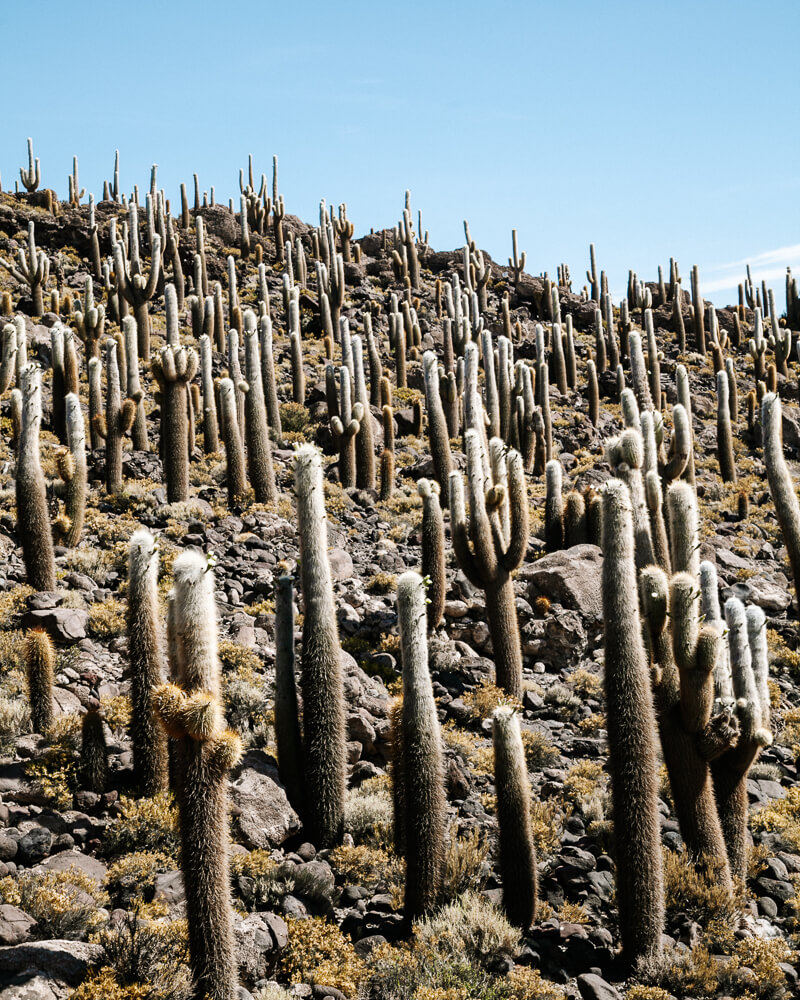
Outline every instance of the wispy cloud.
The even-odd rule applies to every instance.
[[[747,266],[749,263],[753,281],[759,283],[763,281],[770,283],[783,279],[788,266],[795,270],[800,270],[800,244],[794,244],[755,254],[747,258],[701,270],[701,286],[704,293],[710,293],[737,288],[738,284],[744,281]]]

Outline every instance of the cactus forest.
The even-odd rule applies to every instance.
[[[242,163],[237,200],[221,205],[197,177],[166,193],[155,167],[132,191],[121,188],[119,153],[102,191],[86,195],[74,159],[64,201],[30,139],[15,191],[0,195],[0,998],[451,1000],[645,1000],[797,997],[800,936],[800,512],[795,481],[800,455],[800,296],[790,270],[782,297],[743,270],[737,303],[722,309],[703,298],[703,275],[689,261],[665,260],[654,275],[631,272],[618,302],[593,244],[576,277],[566,262],[534,275],[514,230],[507,261],[493,262],[465,221],[462,248],[434,250],[411,192],[398,192],[397,225],[380,231],[357,228],[344,205],[320,203],[318,220],[301,221],[284,202],[277,164]]]

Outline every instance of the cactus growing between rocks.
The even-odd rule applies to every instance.
[[[122,400],[120,384],[120,374],[117,356],[117,340],[109,339],[106,343],[106,404],[105,415],[95,417],[95,429],[105,441],[105,469],[106,489],[109,494],[115,494],[122,491],[122,462],[123,436],[131,431],[136,415],[136,402],[131,399]]]
[[[295,483],[304,615],[301,660],[301,676],[305,763],[306,818],[315,844],[326,847],[334,844],[342,838],[346,779],[345,718],[342,667],[330,568],[327,551],[327,520],[324,502],[321,456],[315,446],[305,445],[297,449],[295,457]]]
[[[661,937],[664,921],[663,885],[654,736],[655,716],[640,623],[634,556],[633,514],[630,495],[625,484],[618,480],[607,481],[603,498],[602,550],[604,556],[602,574],[603,615],[605,624],[605,689],[615,837],[617,896],[624,957],[628,963],[641,958],[657,958],[661,951]]]
[[[537,861],[531,826],[531,812],[528,774],[520,731],[519,716],[510,706],[500,706],[493,712],[492,725],[494,756],[494,771],[499,833],[499,861],[503,887],[503,908],[511,923],[525,930],[535,921],[537,906]]]
[[[145,529],[139,529],[131,538],[128,567],[127,621],[128,653],[132,676],[131,691],[132,710],[130,731],[133,750],[133,764],[135,781],[142,794],[151,796],[167,788],[167,747],[165,734],[155,715],[152,700],[153,691],[163,683],[164,652],[160,621],[157,583],[158,567],[158,546],[154,537]]]
[[[65,405],[67,440],[67,449],[59,456],[58,463],[59,473],[64,483],[64,508],[63,515],[58,524],[60,543],[68,547],[75,547],[79,543],[85,517],[88,483],[88,474],[86,457],[85,424],[79,397],[74,393],[68,393],[65,398]]]
[[[250,310],[245,310],[244,317],[245,372],[247,388],[245,395],[245,427],[247,442],[247,464],[249,476],[258,503],[271,503],[277,500],[277,490],[275,480],[262,379],[258,334],[256,327],[256,315]]]
[[[275,734],[280,778],[285,788],[290,802],[301,815],[304,810],[303,751],[300,729],[295,669],[294,628],[295,623],[293,587],[291,577],[282,576],[276,581],[275,598]]]
[[[46,734],[52,725],[53,717],[53,692],[55,653],[52,642],[46,631],[37,629],[29,632],[24,641],[23,649],[32,727],[35,733]]]
[[[78,769],[80,788],[99,794],[105,792],[108,778],[108,753],[103,719],[97,708],[90,708],[83,717],[81,731],[81,745]]]
[[[402,764],[401,775],[405,813],[405,840],[406,874],[404,916],[406,925],[432,911],[439,901],[444,863],[445,802],[443,753],[437,711],[428,666],[424,583],[420,575],[412,571],[400,576],[397,587],[397,599],[403,683],[402,720]]]

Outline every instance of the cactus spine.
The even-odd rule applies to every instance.
[[[402,724],[402,776],[405,813],[406,878],[404,912],[406,924],[430,912],[438,903],[443,872],[445,811],[443,755],[436,704],[434,699],[428,664],[424,582],[414,571],[402,574],[398,581],[397,595],[403,681]]]
[[[41,371],[37,365],[27,365],[22,372],[22,407],[20,436],[17,452],[16,491],[17,518],[28,583],[37,591],[52,591],[56,589],[54,554],[47,502],[45,481],[40,462],[39,440],[42,412]]]
[[[117,340],[109,339],[106,343],[106,375],[107,383],[105,416],[96,418],[96,430],[106,441],[105,457],[106,489],[108,493],[115,494],[122,491],[122,464],[123,436],[131,430],[136,416],[136,403],[130,399],[122,401],[119,366],[117,356]]]
[[[171,643],[174,647],[177,675],[175,684],[162,685],[153,696],[165,728],[174,741],[175,785],[179,811],[181,839],[181,862],[187,907],[190,959],[196,1000],[235,1000],[237,984],[237,965],[232,920],[229,867],[229,834],[226,772],[241,759],[242,746],[236,734],[222,729],[222,709],[219,701],[220,669],[217,651],[217,626],[213,574],[206,558],[196,551],[185,551],[175,560]]]
[[[346,777],[345,721],[342,668],[331,575],[327,552],[327,526],[322,479],[321,455],[314,446],[306,445],[297,449],[295,461],[295,478],[304,616],[301,653],[307,818],[314,843],[325,848],[342,839]]]
[[[499,831],[499,858],[501,875],[503,882],[503,907],[511,923],[527,931],[535,919],[537,903],[537,862],[531,827],[529,780],[520,730],[519,717],[513,708],[501,705],[494,711],[492,722],[495,785]]]
[[[603,499],[602,535],[604,560],[602,574],[603,611],[605,624],[605,691],[608,720],[609,763],[612,785],[617,876],[617,895],[624,957],[631,962],[641,957],[652,958],[659,956],[664,918],[663,886],[654,737],[655,721],[650,684],[641,631],[635,569],[632,505],[626,486],[620,480],[608,480]]]
[[[131,733],[135,780],[142,794],[153,795],[167,787],[167,753],[166,736],[154,713],[152,701],[152,692],[162,684],[164,654],[160,623],[157,586],[158,564],[158,547],[154,538],[147,529],[140,529],[132,535],[129,556],[127,615],[128,654],[132,677],[131,699],[132,703]]]

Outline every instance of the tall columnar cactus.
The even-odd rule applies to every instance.
[[[729,385],[728,376],[726,370],[721,370],[716,374],[717,396],[717,454],[723,482],[737,483],[737,477],[733,446],[729,397]]]
[[[648,510],[642,475],[642,469],[644,462],[644,448],[641,434],[630,426],[621,436],[608,442],[606,448],[607,457],[616,475],[627,486],[632,507],[636,550],[636,564],[638,570],[654,562],[654,557]]]
[[[122,400],[119,366],[117,356],[117,341],[109,338],[106,343],[106,406],[105,415],[95,417],[95,429],[106,441],[105,458],[106,489],[109,494],[121,493],[123,484],[122,469],[123,436],[131,431],[136,415],[136,403],[130,399]]]
[[[133,748],[133,760],[135,781],[142,794],[151,796],[166,788],[168,772],[166,736],[154,713],[153,693],[163,682],[164,651],[161,629],[157,584],[158,570],[158,546],[152,534],[145,529],[140,529],[131,537],[128,570],[127,621],[128,651],[132,680],[131,692],[132,710],[130,730]]]
[[[11,386],[14,381],[16,372],[17,335],[15,326],[11,323],[6,323],[2,329],[2,356],[0,360],[0,396],[4,394]]]
[[[604,556],[602,574],[603,614],[605,625],[605,689],[608,723],[609,763],[612,787],[617,877],[617,896],[624,957],[629,961],[659,956],[664,918],[663,882],[654,734],[655,720],[649,675],[642,638],[636,582],[632,506],[626,485],[618,480],[608,480],[603,499],[602,547]]]
[[[423,356],[426,407],[428,416],[428,430],[431,450],[436,478],[441,487],[445,489],[452,467],[452,461],[449,440],[449,433],[443,407],[440,386],[438,363],[435,353],[427,350]]]
[[[169,504],[189,499],[189,384],[197,373],[198,361],[197,354],[193,349],[166,345],[151,360],[151,369],[160,389],[161,415],[162,459],[167,487],[167,498]]]
[[[149,451],[146,415],[144,405],[144,392],[141,386],[138,346],[138,333],[135,319],[129,315],[123,319],[122,324],[125,347],[126,387],[126,396],[135,403],[135,416],[131,431],[132,444],[136,451]]]
[[[239,426],[236,401],[236,391],[232,380],[224,377],[219,383],[220,403],[225,443],[226,461],[226,479],[229,502],[233,504],[241,502],[247,494],[247,481],[245,467],[245,458]]]
[[[320,847],[330,846],[342,838],[346,779],[345,717],[343,694],[343,677],[332,582],[327,550],[327,520],[325,511],[320,452],[314,446],[304,445],[297,449],[295,461],[295,478],[304,616],[301,655],[307,820],[313,842]]]
[[[261,354],[262,376],[267,412],[268,423],[278,441],[282,439],[282,428],[275,372],[273,350],[272,323],[269,315],[264,314],[259,318],[259,330]]]
[[[80,788],[100,794],[106,791],[108,776],[108,754],[103,719],[97,708],[90,708],[83,717],[81,731],[81,747],[78,767]]]
[[[40,462],[39,438],[42,415],[41,371],[37,365],[30,364],[22,372],[22,399],[21,428],[17,451],[16,490],[17,523],[28,583],[35,591],[52,591],[56,589],[54,556],[51,529],[48,512],[45,481]]]
[[[781,401],[777,395],[767,393],[762,402],[762,433],[764,460],[771,495],[787,551],[794,581],[796,597],[800,602],[800,509],[793,480],[785,460],[783,450]]]
[[[295,665],[294,629],[295,625],[294,595],[291,577],[282,576],[276,581],[275,600],[275,733],[277,749],[279,774],[290,802],[299,813],[304,813],[304,769],[302,739],[300,730]]]
[[[42,316],[44,312],[44,291],[49,277],[50,265],[49,258],[45,252],[36,248],[34,225],[32,220],[28,226],[27,249],[19,249],[19,266],[16,267],[0,258],[0,264],[13,275],[16,280],[29,286],[33,305],[33,315],[37,317]]]
[[[505,459],[507,486],[494,481],[487,486],[481,432],[471,427],[465,435],[470,516],[468,522],[465,509],[463,476],[455,470],[450,475],[450,507],[453,544],[459,564],[471,582],[485,591],[487,615],[495,662],[497,684],[510,694],[519,697],[522,692],[522,657],[513,586],[510,575],[522,562],[527,548],[529,528],[528,502],[521,457],[518,452],[509,449]],[[509,529],[507,533],[503,530],[501,516],[503,505],[507,505]],[[504,444],[497,439],[501,451]]]
[[[55,659],[55,653],[52,642],[46,631],[37,629],[29,632],[25,638],[23,648],[32,726],[35,733],[46,734],[53,722],[53,683]]]
[[[86,456],[85,422],[79,398],[75,393],[68,393],[65,398],[66,410],[67,448],[59,457],[58,462],[59,473],[64,483],[64,510],[58,526],[59,542],[68,547],[75,547],[79,543],[84,522],[87,496],[88,474]]]
[[[351,345],[354,371],[353,391],[355,401],[361,404],[363,414],[356,439],[356,486],[360,489],[375,490],[375,461],[373,431],[373,420],[369,407],[369,398],[366,385],[361,337],[353,336]]]
[[[175,789],[179,811],[181,842],[181,863],[187,907],[190,959],[196,997],[214,1000],[235,1000],[237,985],[237,959],[233,932],[229,868],[229,829],[226,772],[239,761],[242,751],[240,740],[233,732],[223,730],[223,711],[220,702],[220,667],[217,649],[217,624],[213,573],[206,558],[196,551],[185,551],[174,561],[173,636],[177,672],[176,683],[157,688],[153,699],[165,728],[174,741]]]
[[[687,572],[695,581],[699,574],[699,515],[697,505],[697,498],[694,488],[686,482],[676,481],[670,485],[667,491],[667,505],[670,535],[670,545],[671,567],[673,572]]]
[[[769,698],[766,683],[767,666],[764,656],[763,641],[758,635],[766,626],[763,616],[756,613],[749,616],[742,602],[734,597],[725,602],[725,619],[728,629],[728,642],[734,696],[736,700],[736,717],[730,722],[735,731],[738,727],[738,739],[726,732],[724,741],[715,733],[716,741],[709,741],[708,756],[713,757],[712,770],[715,794],[732,873],[738,880],[744,880],[747,872],[747,829],[748,807],[747,780],[749,770],[763,748],[771,744]]]
[[[503,907],[511,923],[527,931],[535,919],[537,906],[537,862],[531,824],[529,781],[518,715],[510,706],[500,706],[493,712],[492,725],[494,756],[494,770],[499,832],[499,863],[503,886]]]
[[[403,681],[402,724],[402,764],[401,775],[405,813],[406,874],[404,910],[406,924],[430,912],[438,904],[444,864],[445,809],[443,752],[437,711],[428,665],[424,582],[417,572],[406,572],[399,578],[397,591],[398,615]]]
[[[546,547],[548,552],[553,552],[561,549],[564,544],[564,509],[562,493],[562,468],[559,459],[551,459],[546,465],[545,538]]]
[[[428,583],[428,592],[427,615],[429,631],[435,630],[442,621],[446,596],[445,551],[444,523],[440,501],[440,492],[438,483],[421,478],[416,485],[423,504],[422,533],[422,572]]]
[[[247,461],[249,477],[255,493],[256,503],[274,503],[278,497],[275,479],[263,387],[256,316],[249,308],[244,314],[245,375],[248,387],[245,396],[245,423],[247,443]]]
[[[206,333],[199,337],[200,355],[200,368],[202,387],[203,428],[203,446],[206,454],[217,452],[219,448],[219,433],[213,375],[212,362],[212,344],[210,338]]]

